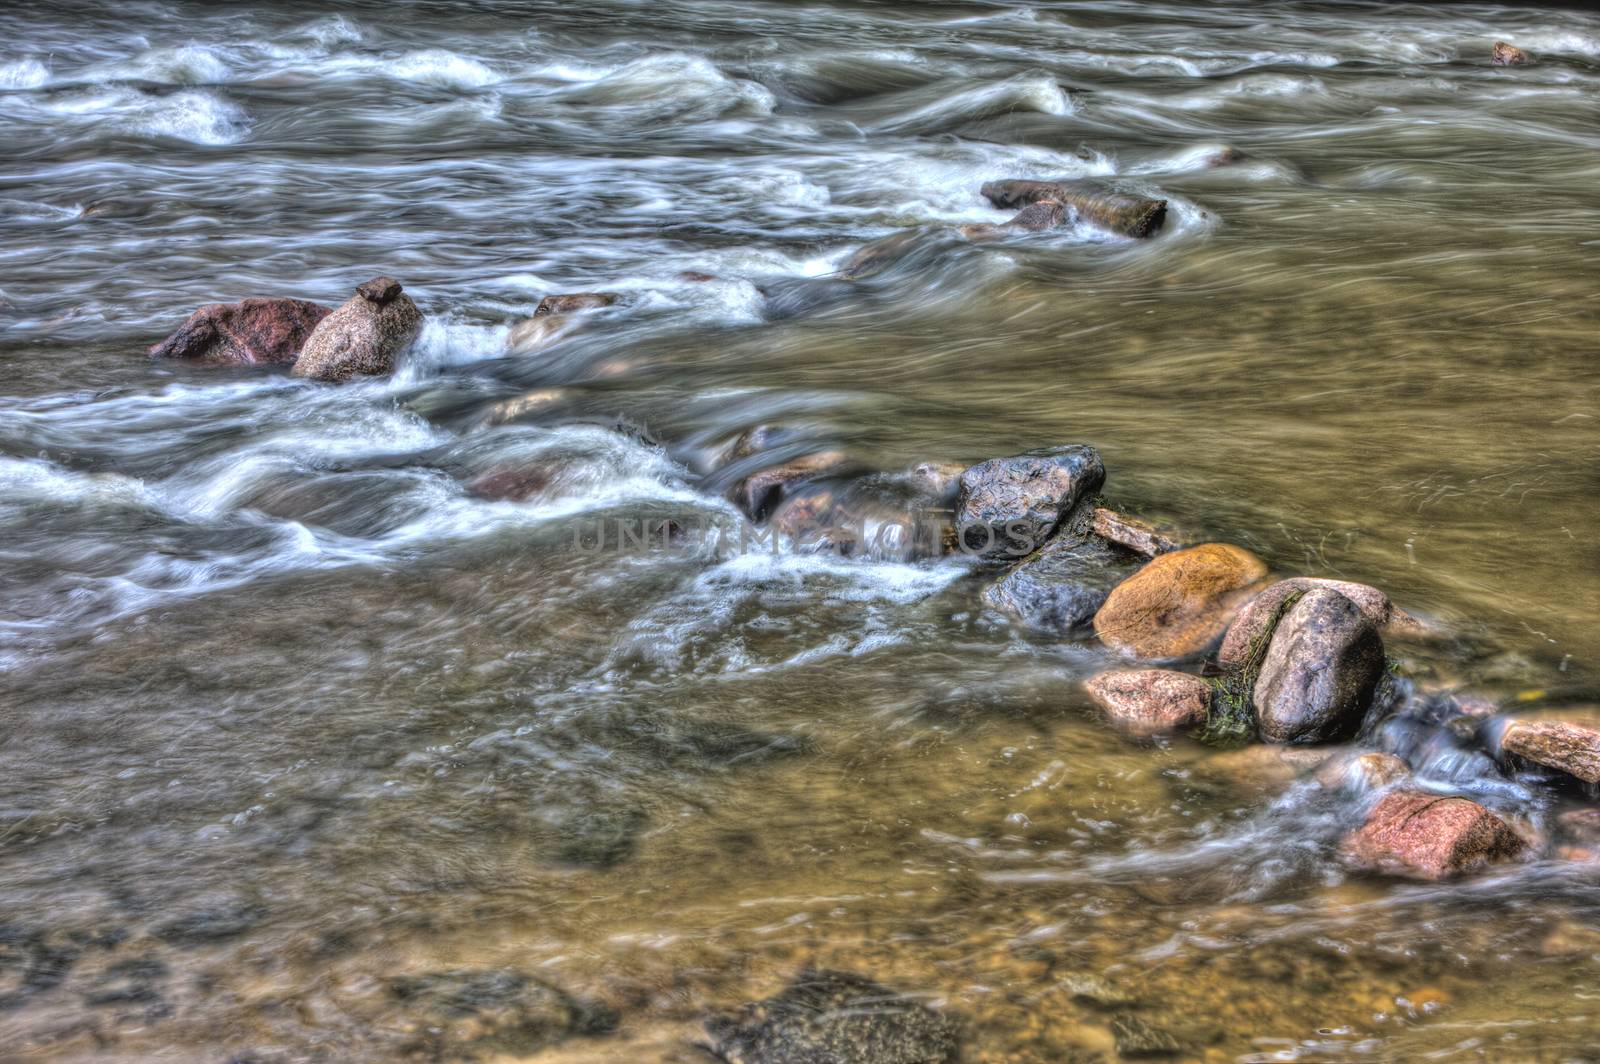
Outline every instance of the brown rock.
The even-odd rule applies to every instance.
[[[1394,755],[1380,752],[1368,752],[1331,758],[1318,768],[1316,778],[1319,785],[1331,790],[1345,789],[1358,792],[1364,792],[1382,789],[1409,777],[1411,773],[1405,761]]]
[[[1557,822],[1567,836],[1575,841],[1588,845],[1600,845],[1600,807],[1565,810],[1557,816]]]
[[[1088,445],[1070,445],[981,462],[961,474],[956,509],[956,522],[963,551],[985,558],[1018,558],[1043,545],[1065,514],[1104,483],[1105,470],[1098,452]]]
[[[1168,732],[1189,724],[1204,723],[1209,711],[1211,688],[1202,679],[1182,673],[1156,669],[1107,671],[1089,678],[1084,685],[1087,692],[1114,725],[1135,736],[1148,737]]]
[[[154,358],[181,358],[220,364],[278,364],[294,362],[317,325],[331,312],[329,308],[302,300],[279,298],[250,298],[234,304],[214,303],[200,307],[172,334],[147,352]]]
[[[969,240],[980,241],[999,239],[1011,233],[1024,232],[1041,232],[1060,227],[1068,222],[1069,216],[1066,206],[1059,200],[1046,198],[1030,203],[1011,219],[998,225],[976,224],[959,226],[958,231]]]
[[[1376,628],[1358,606],[1336,591],[1318,587],[1305,593],[1283,616],[1272,637],[1251,695],[1258,729],[1264,740],[1282,743],[1312,743],[1347,738],[1356,731],[1384,669],[1384,649]]]
[[[852,255],[838,271],[838,276],[847,280],[857,280],[880,272],[911,253],[928,234],[922,228],[893,233],[865,245]]]
[[[534,313],[535,317],[557,314],[565,314],[600,309],[614,305],[619,297],[615,293],[594,292],[551,295],[542,298]]]
[[[378,277],[358,287],[356,294],[322,320],[304,344],[293,371],[296,376],[326,381],[344,381],[358,377],[391,373],[399,356],[415,341],[422,329],[422,314],[393,278]]]
[[[1600,729],[1558,720],[1512,720],[1501,734],[1500,745],[1502,751],[1516,755],[1543,766],[1556,769],[1591,784],[1600,783]]]
[[[1133,552],[1151,557],[1181,549],[1182,544],[1158,531],[1152,526],[1146,523],[1103,507],[1095,507],[1092,513],[1092,528],[1095,534],[1106,540]]]
[[[522,467],[493,470],[468,481],[467,488],[468,493],[479,498],[521,502],[547,489],[553,481],[553,474],[547,467]]]
[[[1159,555],[1114,589],[1093,620],[1096,634],[1108,645],[1143,658],[1182,657],[1206,651],[1220,638],[1238,604],[1267,573],[1267,567],[1249,551],[1228,544],[1211,543]]]
[[[932,496],[942,502],[953,505],[959,488],[961,474],[965,471],[965,467],[958,463],[938,462],[925,462],[917,465],[910,472],[911,477],[925,486]]]
[[[1531,61],[1531,56],[1523,50],[1503,41],[1496,41],[1493,46],[1491,54],[1491,64],[1497,66],[1525,65]]]
[[[1218,662],[1226,667],[1239,668],[1249,664],[1253,647],[1258,655],[1265,650],[1285,604],[1290,598],[1319,588],[1335,591],[1354,603],[1373,624],[1388,634],[1411,634],[1420,623],[1393,605],[1387,595],[1379,589],[1361,583],[1315,578],[1290,578],[1273,584],[1250,600],[1240,611],[1228,630],[1218,654]]]
[[[827,451],[804,456],[785,463],[758,471],[738,482],[732,492],[733,499],[753,520],[762,520],[772,513],[786,493],[799,484],[833,473],[844,471],[849,466],[845,456],[837,451]]]
[[[1357,868],[1416,879],[1436,880],[1478,869],[1491,863],[1513,859],[1522,853],[1526,844],[1504,821],[1481,805],[1461,797],[1444,797],[1413,791],[1396,791],[1382,798],[1369,814],[1363,826],[1345,837],[1340,854]]]
[[[1044,200],[1053,200],[1071,208],[1077,217],[1120,234],[1137,238],[1146,238],[1158,231],[1165,220],[1167,201],[1101,191],[1068,183],[1022,180],[1006,180],[983,184],[981,193],[998,207],[1009,208],[1026,206]]]

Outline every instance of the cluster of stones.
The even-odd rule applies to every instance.
[[[1355,582],[1301,577],[1276,578],[1254,553],[1226,542],[1184,546],[1171,536],[1099,503],[1105,468],[1093,446],[1069,445],[984,461],[967,468],[931,462],[901,474],[867,473],[837,450],[800,453],[782,431],[762,426],[741,436],[724,454],[721,471],[708,477],[753,520],[770,522],[791,536],[867,507],[878,521],[913,521],[913,512],[946,514],[942,533],[912,545],[920,555],[962,551],[986,564],[1007,566],[983,588],[984,603],[1028,629],[1055,637],[1093,637],[1128,662],[1087,679],[1086,695],[1111,724],[1140,740],[1209,724],[1229,711],[1242,716],[1250,737],[1282,752],[1281,765],[1296,773],[1311,770],[1324,787],[1384,795],[1338,849],[1343,860],[1359,869],[1432,880],[1531,854],[1544,841],[1465,796],[1429,793],[1400,756],[1342,745],[1379,725],[1389,706],[1376,697],[1388,669],[1385,638],[1426,638],[1432,630],[1375,587]],[[1600,729],[1578,721],[1494,717],[1495,709],[1469,697],[1452,699],[1451,712],[1474,722],[1473,737],[1501,759],[1532,764],[1585,783],[1600,783]],[[963,545],[973,528],[1028,531],[1023,552],[1002,535]]]

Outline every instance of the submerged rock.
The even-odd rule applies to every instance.
[[[1026,206],[1011,219],[998,225],[978,224],[958,226],[958,231],[969,240],[978,241],[999,239],[1011,233],[1024,232],[1041,232],[1064,226],[1069,220],[1069,214],[1066,206],[1059,200],[1046,198],[1038,200]]]
[[[1409,778],[1411,772],[1406,762],[1393,754],[1370,751],[1331,758],[1318,768],[1315,775],[1318,783],[1326,789],[1365,792],[1379,790]]]
[[[981,194],[1000,208],[1023,207],[1046,200],[1056,201],[1072,209],[1077,217],[1120,234],[1137,238],[1148,238],[1161,228],[1166,215],[1167,201],[1103,191],[1068,183],[1027,180],[1004,180],[983,184]]]
[[[421,312],[395,279],[380,276],[359,286],[354,296],[324,318],[307,340],[294,367],[294,375],[325,381],[345,381],[355,377],[390,374],[398,358],[420,335],[423,320]]]
[[[1558,770],[1590,784],[1600,783],[1600,728],[1552,719],[1514,720],[1507,724],[1500,736],[1500,748],[1504,752],[1513,754],[1540,765]]]
[[[1267,574],[1266,566],[1251,552],[1229,544],[1212,543],[1158,555],[1114,589],[1094,619],[1094,629],[1105,644],[1147,659],[1184,657],[1208,650],[1221,636],[1239,603]]]
[[[1356,604],[1332,589],[1312,589],[1293,605],[1277,625],[1251,694],[1259,732],[1265,740],[1280,743],[1317,743],[1347,738],[1356,731],[1376,689],[1385,665],[1383,645],[1375,626]]]
[[[1061,534],[1047,542],[1044,547],[1022,560],[983,591],[984,603],[1013,617],[1029,628],[1062,636],[1088,625],[1125,569],[1111,549],[1097,541]]]
[[[825,476],[842,473],[849,468],[849,462],[841,452],[830,450],[800,457],[784,463],[757,471],[739,481],[732,489],[731,497],[752,520],[762,520],[771,515],[782,500],[799,485]]]
[[[329,308],[303,300],[282,298],[250,298],[234,304],[214,303],[199,307],[174,333],[148,350],[150,358],[178,358],[218,364],[285,364],[295,362],[305,344],[320,322],[332,312]]]
[[[1091,512],[1091,527],[1095,534],[1108,541],[1135,553],[1150,557],[1182,549],[1182,544],[1160,532],[1147,523],[1098,505]]]
[[[1421,631],[1421,624],[1394,605],[1386,594],[1377,588],[1354,582],[1312,578],[1291,578],[1273,584],[1246,603],[1228,629],[1218,655],[1218,663],[1231,668],[1245,667],[1264,652],[1283,613],[1294,598],[1320,588],[1337,592],[1353,603],[1377,627],[1389,632],[1404,634]]]
[[[1476,870],[1489,864],[1514,859],[1526,849],[1523,840],[1504,820],[1469,798],[1446,797],[1414,791],[1397,791],[1382,798],[1369,814],[1363,826],[1347,835],[1341,845],[1341,855],[1356,868],[1409,878],[1436,880]]]
[[[1202,766],[1206,773],[1223,778],[1234,786],[1251,791],[1269,792],[1286,786],[1306,773],[1320,768],[1339,755],[1339,750],[1322,747],[1290,747],[1267,745],[1252,745],[1240,749],[1212,754]]]
[[[582,314],[614,305],[619,297],[612,293],[597,292],[550,295],[542,298],[533,315],[513,326],[507,336],[506,351],[509,356],[529,353],[574,327]]]
[[[921,229],[912,229],[894,233],[867,244],[851,255],[837,272],[839,277],[848,280],[858,280],[880,272],[917,249],[928,233]]]
[[[805,971],[779,995],[745,1008],[736,1016],[711,1018],[705,1025],[711,1040],[710,1051],[726,1064],[954,1064],[959,1058],[959,1030],[955,1021],[878,983],[847,972]]]
[[[936,557],[948,552],[953,541],[953,528],[941,496],[921,477],[880,473],[857,477],[844,481],[830,480],[785,487],[783,499],[770,516],[771,527],[799,548],[831,551],[845,557],[869,557],[882,560],[906,561]]]
[[[534,312],[534,317],[564,314],[600,309],[614,305],[619,298],[615,293],[599,292],[586,292],[551,295],[543,297]]]
[[[1185,1051],[1182,1043],[1171,1033],[1131,1014],[1123,1014],[1112,1019],[1111,1027],[1115,1048],[1119,1057],[1125,1059],[1138,1059],[1176,1056]]]
[[[619,1020],[614,1010],[578,999],[563,990],[513,970],[457,970],[393,979],[388,987],[392,998],[404,1012],[400,1024],[403,1053],[435,1060],[471,1060],[499,1055],[526,1056],[577,1035],[601,1035],[613,1032]]]
[[[1140,737],[1159,735],[1187,725],[1204,723],[1208,716],[1211,697],[1211,686],[1197,677],[1169,670],[1145,669],[1141,670],[1114,670],[1098,674],[1085,681],[1085,689],[1111,722],[1130,734]]]
[[[992,559],[1021,557],[1040,547],[1068,512],[1103,485],[1106,470],[1097,451],[1089,445],[1070,445],[985,461],[967,469],[961,476],[956,508],[956,523],[963,551]]]
[[[1495,41],[1491,53],[1491,64],[1497,66],[1525,65],[1531,61],[1531,57],[1527,52],[1504,41]]]

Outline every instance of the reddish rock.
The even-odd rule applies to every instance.
[[[1600,729],[1559,720],[1512,720],[1501,734],[1500,745],[1502,751],[1522,757],[1537,764],[1564,772],[1588,783],[1600,783]]]
[[[159,358],[180,358],[219,364],[292,364],[319,323],[331,313],[331,309],[307,301],[281,298],[250,298],[234,304],[214,303],[199,307],[174,333],[148,350],[149,356]]]
[[[1095,534],[1106,540],[1135,553],[1150,557],[1182,549],[1182,544],[1158,531],[1151,525],[1104,507],[1095,507],[1092,513],[1092,528]]]
[[[1253,553],[1232,545],[1213,543],[1158,555],[1113,590],[1093,620],[1096,634],[1108,645],[1146,659],[1182,657],[1206,651],[1221,637],[1237,606],[1267,574],[1267,568]]]
[[[1531,56],[1523,50],[1503,41],[1496,41],[1493,46],[1491,54],[1491,64],[1497,66],[1525,65],[1531,61]]]
[[[548,488],[555,477],[548,468],[536,467],[506,468],[491,471],[475,478],[467,484],[467,492],[477,497],[487,499],[522,502]]]
[[[1346,836],[1341,846],[1341,855],[1357,868],[1410,878],[1436,880],[1476,870],[1489,864],[1514,859],[1524,852],[1525,843],[1503,819],[1471,800],[1459,797],[1445,797],[1413,791],[1396,791],[1379,800],[1362,827]]]
[[[1204,723],[1209,713],[1211,687],[1201,679],[1187,674],[1167,670],[1143,669],[1139,670],[1116,670],[1100,673],[1085,681],[1084,686],[1089,695],[1114,725],[1135,736],[1147,737],[1165,733],[1187,725]]]
[[[421,334],[423,315],[397,281],[388,277],[377,277],[357,287],[356,294],[322,320],[304,344],[293,371],[295,375],[325,381],[344,381],[360,376],[383,375],[392,372],[398,358]]]

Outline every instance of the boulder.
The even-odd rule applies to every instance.
[[[1600,728],[1555,719],[1523,720],[1513,719],[1506,725],[1500,736],[1500,749],[1540,765],[1558,770],[1590,784],[1600,783]]]
[[[1472,871],[1495,862],[1510,860],[1522,854],[1526,844],[1504,820],[1477,803],[1463,797],[1446,797],[1415,791],[1396,791],[1385,796],[1374,806],[1361,827],[1347,835],[1340,846],[1341,856],[1356,868],[1415,879],[1436,880]]]
[[[1108,541],[1135,553],[1150,557],[1182,549],[1182,544],[1158,531],[1151,525],[1107,508],[1096,506],[1091,513],[1092,528],[1095,534]]]
[[[1358,583],[1315,578],[1291,578],[1274,583],[1245,604],[1229,627],[1218,654],[1218,663],[1231,668],[1242,668],[1252,663],[1252,651],[1257,660],[1264,651],[1290,599],[1316,589],[1326,589],[1339,593],[1358,607],[1373,624],[1384,631],[1404,634],[1417,630],[1419,623],[1393,605],[1387,595],[1377,588]]]
[[[712,1018],[704,1024],[711,1041],[705,1048],[726,1064],[953,1064],[960,1059],[959,1027],[953,1020],[878,983],[850,973],[807,970],[777,996],[745,1007],[738,1015]]]
[[[345,381],[358,376],[383,375],[392,372],[399,356],[418,338],[424,321],[421,312],[395,279],[380,276],[358,287],[356,294],[322,320],[307,340],[293,369],[294,375],[324,381]]]
[[[1088,445],[1069,445],[980,462],[961,474],[956,506],[956,524],[964,552],[991,559],[1020,558],[1042,545],[1063,518],[1080,500],[1100,489],[1106,474],[1098,452]]]
[[[282,298],[253,298],[230,304],[216,303],[200,306],[176,331],[147,352],[152,358],[180,358],[216,364],[292,364],[319,323],[331,313],[330,308],[303,300]]]
[[[1009,234],[1021,232],[1041,232],[1064,226],[1069,220],[1069,214],[1065,205],[1059,200],[1046,198],[1030,203],[1011,219],[999,225],[975,224],[959,226],[957,231],[969,240],[980,241],[999,239]]]
[[[1496,41],[1493,45],[1491,55],[1491,64],[1497,66],[1525,65],[1531,61],[1531,56],[1523,50],[1503,41]]]
[[[1254,554],[1231,544],[1211,543],[1158,555],[1113,590],[1093,620],[1096,633],[1107,645],[1145,659],[1184,657],[1206,651],[1220,638],[1239,603],[1266,576],[1267,568]]]
[[[1071,209],[1075,217],[1122,235],[1138,238],[1150,237],[1161,228],[1166,215],[1167,201],[1103,191],[1070,183],[1027,180],[1004,180],[983,184],[981,194],[1000,208],[1018,208],[1046,200],[1056,201]]]
[[[1344,739],[1355,733],[1385,668],[1384,648],[1375,625],[1352,600],[1326,587],[1310,590],[1284,614],[1274,633],[1253,688],[1252,701],[1261,738],[1278,743],[1313,743]]]
[[[1208,716],[1211,697],[1210,685],[1195,676],[1167,670],[1141,669],[1102,672],[1088,679],[1084,685],[1090,697],[1114,725],[1135,736],[1147,737],[1169,732],[1187,725],[1204,723]]]
[[[1110,547],[1097,540],[1060,533],[988,586],[982,595],[984,603],[1014,618],[1028,628],[1063,636],[1090,624],[1111,589],[1128,568]]]

